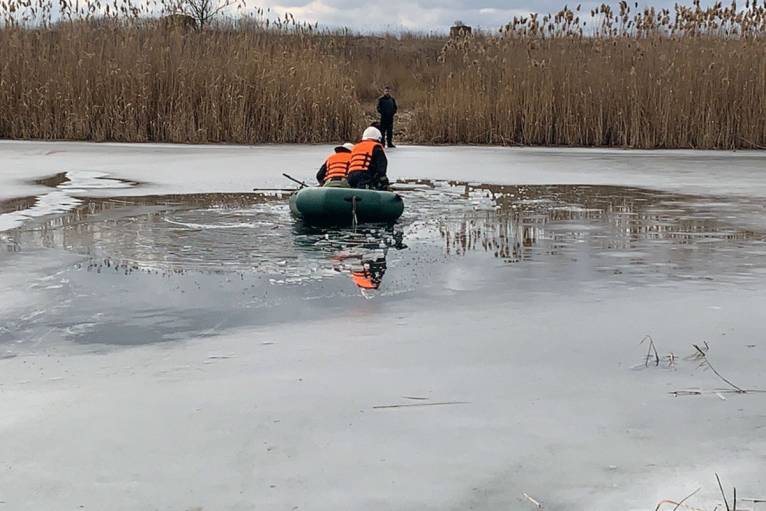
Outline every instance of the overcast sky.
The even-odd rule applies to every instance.
[[[547,13],[559,10],[567,3],[571,9],[577,5],[578,0],[400,0],[379,1],[358,0],[262,0],[257,2],[258,6],[267,7],[278,14],[291,13],[300,21],[318,22],[326,26],[344,26],[361,31],[386,29],[397,30],[405,29],[423,31],[445,30],[456,20],[460,20],[469,25],[492,29],[496,29],[517,15],[525,15],[531,12]],[[672,6],[673,0],[659,0],[650,4],[658,8]],[[582,1],[582,8],[586,12],[602,2]],[[679,4],[691,1],[680,0]],[[617,1],[609,2],[616,5]]]

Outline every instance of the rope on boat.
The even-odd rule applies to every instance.
[[[354,232],[355,232],[357,227],[358,221],[357,217],[356,208],[357,197],[353,194],[351,202],[352,202],[352,227]]]

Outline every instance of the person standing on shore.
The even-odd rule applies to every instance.
[[[386,144],[390,148],[394,148],[393,140],[393,131],[394,117],[397,112],[397,104],[395,99],[391,94],[391,90],[390,86],[385,86],[383,95],[378,98],[377,111],[380,115],[380,127],[384,139],[383,144],[385,148]]]

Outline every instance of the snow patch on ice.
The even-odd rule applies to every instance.
[[[82,201],[71,196],[65,191],[55,191],[39,197],[38,197],[35,204],[31,207],[26,209],[0,215],[0,232],[20,227],[26,221],[30,219],[47,215],[66,212],[78,206]]]
[[[57,186],[57,188],[66,190],[77,189],[111,189],[130,188],[134,186],[133,182],[108,177],[107,173],[96,171],[66,171],[67,181]]]
[[[0,214],[0,232],[18,228],[25,222],[31,219],[53,214],[65,213],[75,208],[83,202],[71,194],[93,189],[105,189],[128,188],[133,187],[134,183],[108,177],[106,173],[94,171],[69,171],[65,173],[68,180],[60,184],[52,191],[37,197],[34,205],[25,209],[4,214]]]

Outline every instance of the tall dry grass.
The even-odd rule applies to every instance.
[[[60,139],[137,142],[219,142],[242,143],[283,142],[315,142],[350,139],[360,129],[361,113],[353,92],[353,83],[336,58],[322,53],[310,38],[295,36],[289,44],[274,44],[281,38],[259,28],[229,25],[206,31],[167,30],[155,23],[120,18],[67,21],[50,26],[6,28],[0,32],[0,138]]]
[[[390,33],[366,35],[336,31],[323,33],[320,37],[322,50],[340,59],[347,67],[349,75],[354,81],[357,98],[365,105],[371,105],[387,85],[393,87],[398,101],[403,105],[411,107],[424,102],[429,91],[425,85],[433,82],[439,72],[438,58],[447,38],[438,35],[413,33],[395,34]]]
[[[762,4],[748,3],[746,8],[695,5],[670,10],[633,12],[625,1],[614,8],[605,5],[589,13],[566,9],[556,14],[515,19],[495,35],[484,33],[457,39],[421,34],[360,35],[348,30],[324,30],[286,18],[272,23],[260,14],[215,23],[202,31],[170,29],[155,19],[170,0],[112,0],[111,8],[97,0],[53,4],[46,0],[5,0],[0,6],[0,138],[20,138],[137,141],[261,143],[266,142],[324,142],[354,139],[367,120],[382,86],[392,84],[401,109],[413,114],[407,133],[411,142],[607,146],[646,148],[705,148],[766,147],[766,10]]]
[[[614,12],[607,4],[588,14],[566,9],[552,16],[515,19],[495,37],[454,40],[445,46],[441,58],[441,70],[426,101],[416,110],[414,131],[423,142],[452,143],[608,146],[644,148],[729,148],[766,146],[766,8],[750,2],[746,10],[723,8],[718,4],[710,8],[676,6],[675,11],[649,9],[633,14],[626,1]]]

